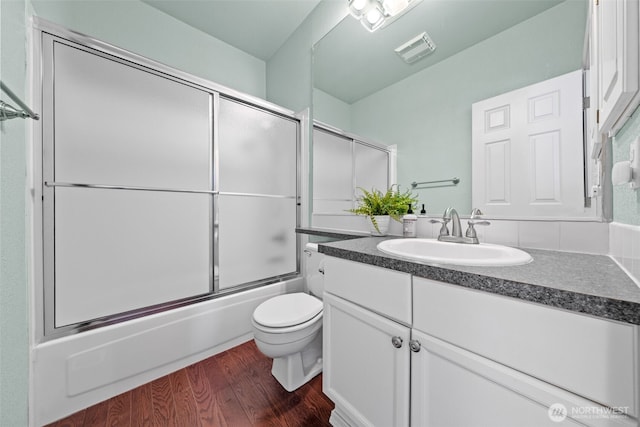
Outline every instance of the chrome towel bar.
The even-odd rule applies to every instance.
[[[433,188],[449,186],[453,186],[457,185],[460,181],[460,179],[456,177],[455,177],[451,179],[439,180],[420,182],[415,182],[415,181],[411,183],[411,188],[415,189],[420,185],[428,185],[430,186],[424,187],[419,187],[422,188]],[[429,185],[431,184],[448,183],[446,182],[450,182],[453,184],[439,185]]]
[[[39,121],[39,116],[26,106],[27,105],[9,89],[5,84],[0,81],[0,89],[6,93],[23,111],[19,110],[12,106],[0,100],[0,121],[8,120],[15,118],[31,118]]]

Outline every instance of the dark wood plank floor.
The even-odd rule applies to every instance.
[[[286,392],[271,374],[271,360],[260,353],[254,342],[251,341],[81,411],[48,426],[52,427],[153,426],[175,426],[186,427],[209,426],[233,427],[266,426],[301,427],[329,426],[328,420],[334,405],[322,392],[322,375],[317,376],[311,381],[292,393]]]

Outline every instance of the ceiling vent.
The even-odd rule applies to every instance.
[[[436,50],[436,46],[427,33],[423,32],[394,50],[406,63],[411,64],[430,54]]]

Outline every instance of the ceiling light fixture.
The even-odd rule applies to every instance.
[[[357,19],[359,19],[362,24],[368,31],[372,32],[389,24],[419,3],[422,0],[348,0],[348,5],[350,13]]]

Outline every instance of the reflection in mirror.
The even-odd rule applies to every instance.
[[[350,16],[346,17],[314,47],[314,118],[321,121],[387,145],[398,145],[397,179],[402,189],[410,188],[410,182],[460,178],[460,183],[455,186],[415,190],[421,203],[426,203],[428,215],[438,215],[448,206],[454,206],[461,212],[471,212],[471,104],[485,99],[582,68],[584,42],[588,4],[587,0],[428,0],[421,3],[393,24],[371,34]],[[393,50],[425,31],[437,47],[435,51],[412,64],[405,63]]]

